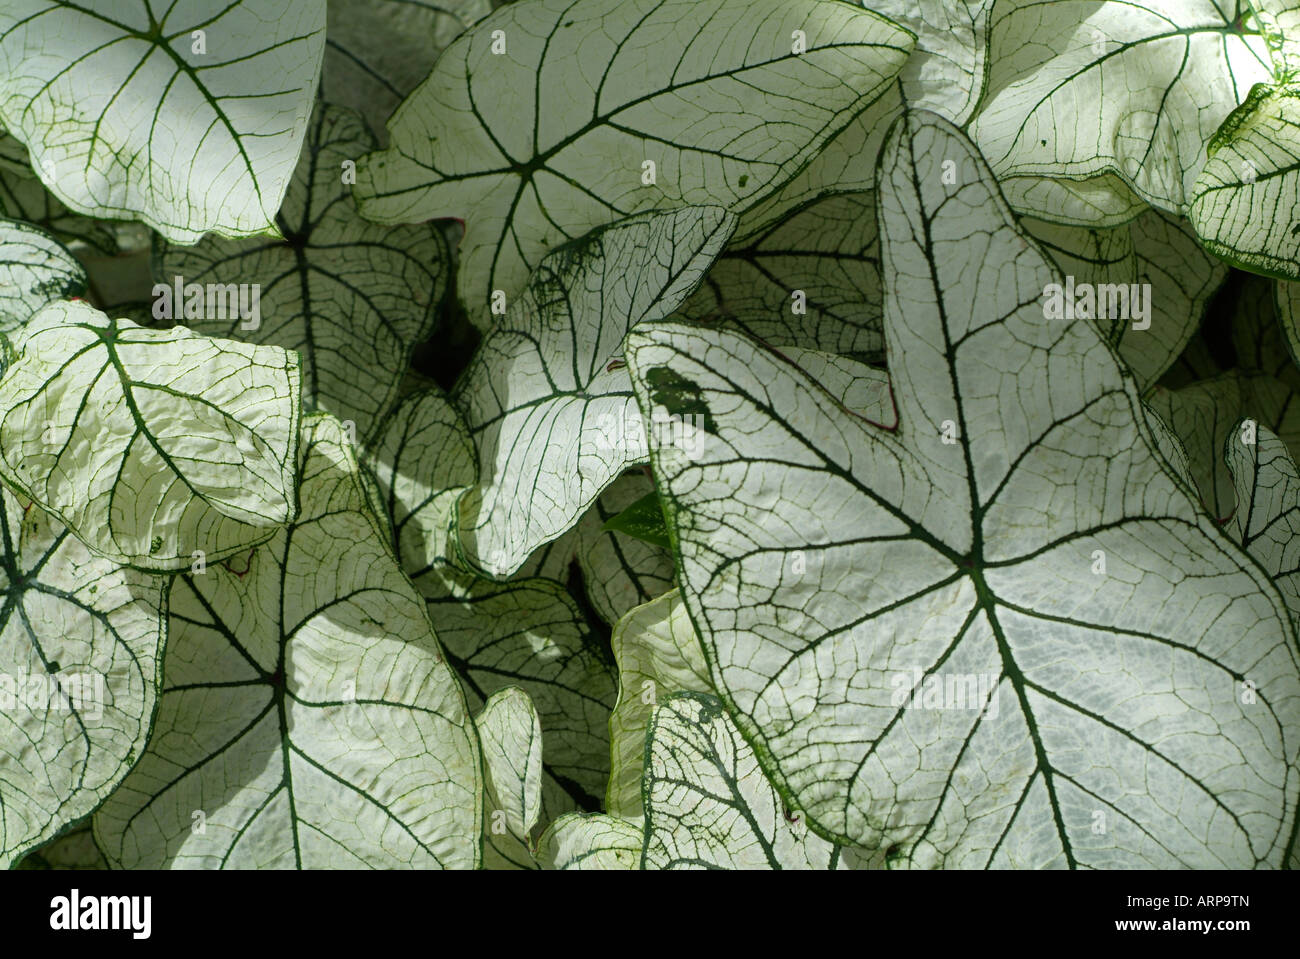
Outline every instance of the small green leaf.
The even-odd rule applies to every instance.
[[[657,492],[651,491],[602,525],[602,530],[622,532],[648,543],[666,549],[671,549],[668,528],[664,519]]]

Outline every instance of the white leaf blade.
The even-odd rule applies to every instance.
[[[566,533],[626,467],[645,461],[644,426],[639,423],[628,377],[620,359],[623,337],[635,324],[668,316],[696,287],[734,228],[735,218],[717,207],[689,207],[667,212],[640,215],[603,228],[547,256],[532,277],[526,290],[481,346],[451,398],[462,410],[479,456],[479,482],[462,496],[457,508],[461,550],[469,563],[496,578],[512,574],[540,547]]]
[[[630,821],[643,817],[642,784],[645,771],[645,749],[647,732],[656,703],[680,691],[713,692],[704,653],[678,589],[632,610],[614,626],[611,642],[618,670],[619,697],[610,717],[611,771],[605,806],[610,814]]]
[[[1272,76],[1262,38],[1244,33],[1212,0],[1146,0],[1142,4],[1062,2],[1047,4],[1018,0],[995,9],[991,31],[987,94],[970,124],[971,135],[999,177],[1046,176],[1077,180],[1113,172],[1149,203],[1171,213],[1184,214],[1193,197],[1193,185],[1204,162],[1204,145],[1256,82],[1265,82]]]
[[[482,746],[488,794],[506,816],[506,823],[516,838],[526,839],[539,818],[541,810],[542,743],[540,719],[527,694],[517,687],[505,687],[490,696],[475,719]]]
[[[243,0],[237,3],[201,2],[169,6],[158,21],[150,5],[139,0],[72,5],[44,0],[16,0],[0,12],[0,122],[28,147],[45,184],[72,209],[89,216],[142,220],[175,242],[193,242],[210,230],[234,237],[274,232],[273,219],[295,163],[319,76],[325,32],[325,0]],[[266,89],[265,77],[277,78],[274,88]]]
[[[172,592],[172,641],[154,735],[145,756],[94,818],[95,837],[112,865],[118,868],[471,868],[478,863],[483,794],[479,751],[463,695],[440,650],[422,603],[389,550],[386,532],[371,510],[347,436],[337,421],[317,413],[304,423],[303,515],[243,561],[179,576]]]
[[[532,0],[499,9],[450,46],[429,77],[400,107],[390,123],[392,148],[363,162],[357,184],[363,214],[382,223],[455,216],[467,223],[459,290],[469,314],[485,325],[494,289],[515,297],[544,251],[629,214],[684,205],[714,203],[742,213],[795,174],[825,141],[882,93],[912,48],[913,37],[890,22],[849,4],[780,0],[637,0],[612,10],[601,0]],[[680,57],[664,57],[661,45],[668,35],[678,39]],[[655,163],[653,182],[644,182],[646,160]]]
[[[95,555],[50,516],[22,502],[6,489],[0,492],[1,579],[7,596],[0,617],[0,863],[3,868],[93,810],[110,794],[142,753],[149,736],[162,673],[166,594],[166,581],[125,569]]]
[[[55,239],[39,229],[26,223],[0,220],[0,333],[8,333],[18,328],[43,307],[60,299],[83,296],[86,288],[86,272],[69,251]]]
[[[887,145],[878,193],[887,286],[885,326],[900,425],[893,435],[851,418],[809,379],[737,336],[669,324],[643,327],[629,337],[629,362],[643,410],[701,411],[705,435],[702,454],[652,443],[652,462],[677,535],[683,590],[704,642],[715,685],[778,790],[805,811],[817,832],[917,866],[1279,864],[1296,809],[1295,740],[1288,733],[1300,707],[1294,633],[1276,588],[1193,505],[1145,430],[1140,399],[1091,323],[1047,323],[1040,296],[1052,273],[1040,251],[1020,236],[987,168],[960,134],[938,118],[914,115],[897,125]],[[908,703],[914,680],[938,677],[938,704]],[[960,174],[950,190],[937,166],[956,157]],[[1103,475],[1114,485],[1103,501],[1085,492]],[[1050,403],[1007,404],[1006,394],[1050,397]],[[1237,699],[1242,676],[1252,678],[1259,698]],[[737,593],[740,582],[762,591],[762,604]],[[1109,562],[1109,574],[1093,572],[1098,549]],[[973,266],[1005,262],[995,278]]]
[[[358,117],[346,109],[318,105],[307,128],[303,150],[283,205],[275,216],[286,242],[210,237],[192,247],[162,242],[156,258],[155,317],[160,295],[166,295],[175,319],[204,334],[298,351],[302,358],[303,402],[307,410],[324,410],[353,425],[359,440],[368,438],[394,401],[415,345],[429,338],[450,271],[450,253],[441,232],[430,223],[384,228],[359,218],[352,199],[348,166],[375,142]],[[257,286],[251,319],[237,310],[209,299],[198,315],[191,315],[188,292],[184,312],[175,288],[179,281],[183,290],[193,284],[228,289],[237,282]]]
[[[647,733],[644,793],[646,813],[643,869],[842,869],[839,848],[809,831],[792,810],[787,809],[757,763],[755,756],[715,696],[681,691],[656,708]]]
[[[0,380],[3,408],[0,421],[0,475],[57,517],[101,554],[120,563],[158,570],[179,570],[199,559],[217,561],[263,540],[297,514],[296,471],[300,412],[298,357],[283,350],[202,338],[180,328],[165,332],[144,329],[127,320],[113,320],[83,302],[59,302],[46,308],[28,324],[17,355]]]

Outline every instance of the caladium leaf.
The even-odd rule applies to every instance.
[[[643,472],[637,471],[620,476],[601,496],[575,528],[575,555],[582,573],[587,595],[596,613],[611,625],[633,608],[670,590],[674,571],[667,541],[667,531],[652,480]],[[647,524],[634,529],[628,525],[632,518],[628,512],[638,505]]]
[[[408,396],[392,415],[367,458],[378,481],[380,497],[391,517],[397,553],[425,601],[449,660],[461,676],[471,708],[477,708],[502,687],[517,686],[529,695],[540,717],[543,740],[543,822],[569,809],[596,809],[608,775],[607,714],[615,699],[611,666],[599,654],[587,623],[563,585],[550,579],[530,578],[504,583],[491,583],[455,564],[451,555],[452,512],[456,501],[476,474],[475,454],[459,416],[440,391],[430,390]]]
[[[531,832],[541,816],[542,739],[540,720],[528,695],[517,687],[505,687],[489,697],[475,720],[483,755],[486,802],[484,844],[485,868],[536,868],[528,848]]]
[[[78,5],[46,0],[13,0],[0,11],[0,122],[27,147],[44,183],[71,209],[90,216],[142,220],[173,241],[192,243],[211,230],[233,237],[275,232],[273,221],[297,158],[319,76],[325,32],[325,0],[194,0],[161,8],[144,0],[96,0]]]
[[[0,869],[95,809],[120,782],[143,751],[150,731],[161,673],[164,638],[165,581],[123,568],[95,555],[50,516],[5,490],[0,491],[0,586],[5,600],[0,608]]]
[[[1177,219],[1151,209],[1124,226],[1103,230],[1064,226],[1027,219],[1022,225],[1040,242],[1066,278],[1068,289],[1062,291],[1062,302],[1077,316],[1094,320],[1128,366],[1143,391],[1154,384],[1177,359],[1196,332],[1212,295],[1227,277],[1227,268],[1201,250],[1192,232]],[[1086,312],[1075,309],[1085,291],[1090,298]]]
[[[998,177],[1038,174],[1078,180],[1109,172],[1118,175],[1151,204],[1182,216],[1193,198],[1193,185],[1205,161],[1204,147],[1222,122],[1255,85],[1272,77],[1266,48],[1259,35],[1247,35],[1240,21],[1245,0],[1220,4],[1210,0],[1145,0],[1141,3],[1077,0],[1048,3],[1017,0],[996,5],[990,29],[989,72],[986,94],[968,129]]]
[[[86,291],[86,275],[79,262],[62,244],[38,228],[25,223],[0,219],[0,333],[9,333],[22,325],[44,306],[61,299],[84,296]]]
[[[208,339],[179,328],[164,332],[145,329],[127,320],[113,320],[81,301],[50,304],[29,322],[17,356],[0,378],[0,476],[70,527],[74,533],[107,558],[149,570],[178,570],[199,559],[215,562],[263,540],[297,514],[296,472],[300,413],[298,357],[279,348]]]
[[[610,718],[611,772],[606,797],[606,808],[611,815],[635,821],[643,817],[642,792],[647,732],[655,706],[678,691],[714,692],[701,644],[678,589],[664,595],[629,612],[614,627],[611,642],[618,669],[619,688],[618,699]]]
[[[1266,428],[1260,427],[1256,444],[1231,444],[1226,452],[1236,491],[1238,505],[1230,528],[1236,540],[1255,558],[1274,579],[1296,622],[1300,626],[1300,473],[1288,448]],[[1288,858],[1289,868],[1300,868],[1300,827],[1293,827]]]
[[[396,106],[429,74],[439,54],[462,31],[492,11],[489,0],[344,0],[329,0],[325,53],[322,71],[322,97],[326,102],[350,108],[362,116],[382,146],[387,140],[386,124]]]
[[[993,0],[874,0],[873,9],[916,34],[916,48],[899,75],[908,106],[936,112],[960,126],[964,125],[980,100],[986,79],[989,17],[994,4]]]
[[[723,316],[756,338],[775,345],[788,345],[877,359],[884,352],[880,323],[882,304],[874,203],[870,191],[826,196],[741,244],[734,244],[719,256],[699,289],[679,311],[680,318],[700,320]]]
[[[547,870],[633,870],[638,868],[642,849],[642,828],[636,823],[604,814],[585,814],[571,813],[561,817],[550,825],[539,841],[539,860]]]
[[[1249,0],[1256,26],[1264,37],[1273,59],[1275,74],[1280,82],[1288,82],[1300,75],[1300,4],[1293,0]]]
[[[106,254],[117,253],[117,241],[112,229],[102,222],[72,213],[44,187],[27,162],[27,152],[21,143],[5,133],[0,133],[0,216],[25,221],[40,227],[62,242],[70,245],[83,242]]]
[[[890,852],[898,866],[1280,865],[1296,811],[1296,738],[1287,732],[1300,716],[1300,674],[1288,612],[1269,578],[1200,511],[1158,453],[1135,388],[1092,323],[1045,319],[1043,290],[1058,276],[1041,250],[1020,234],[987,166],[960,132],[938,117],[915,114],[898,123],[885,144],[877,190],[886,288],[884,327],[900,422],[891,434],[850,415],[799,370],[735,334],[664,323],[631,332],[627,357],[644,415],[694,411],[702,423],[697,447],[652,440],[652,463],[675,533],[683,591],[720,696],[776,788],[824,838]],[[943,182],[943,160],[957,164],[956,184]],[[979,265],[1005,262],[994,283]]]
[[[450,268],[448,246],[440,231],[429,223],[385,229],[358,217],[350,193],[348,167],[374,143],[358,116],[341,108],[319,107],[313,116],[303,153],[284,205],[276,217],[286,241],[208,239],[194,247],[162,245],[158,259],[159,293],[181,277],[185,284],[228,284],[237,280],[258,283],[258,303],[251,320],[235,310],[211,310],[191,318],[188,292],[184,323],[200,332],[300,351],[303,358],[303,401],[308,409],[322,409],[354,424],[359,439],[368,437],[394,400],[414,346],[429,336]],[[181,318],[177,295],[172,295],[172,311]]]
[[[645,749],[646,773],[644,784],[645,828],[642,867],[656,869],[846,869],[838,847],[811,833],[795,812],[787,808],[764,775],[752,751],[716,696],[680,691],[654,709]]]
[[[624,469],[646,459],[645,438],[621,356],[623,337],[635,323],[667,317],[695,288],[734,228],[735,218],[717,207],[689,207],[662,213],[643,214],[600,229],[551,253],[535,271],[526,290],[484,342],[452,395],[464,414],[479,457],[479,481],[458,503],[460,543],[468,562],[493,576],[512,575],[537,548],[565,533]]]
[[[1300,278],[1300,239],[1296,234],[1295,208],[1300,199],[1300,136],[1295,129],[1300,122],[1300,90],[1288,87],[1274,88],[1261,83],[1252,90],[1247,100],[1227,118],[1208,146],[1209,158],[1196,179],[1189,217],[1205,248],[1233,264],[1252,271],[1294,280]]]
[[[88,823],[57,837],[26,856],[15,868],[21,870],[108,870],[108,865],[94,843],[92,831]]]
[[[541,719],[543,755],[542,822],[573,809],[590,810],[597,808],[609,774],[608,716],[614,700],[614,680],[610,666],[600,655],[586,623],[563,586],[548,580],[532,578],[512,583],[477,582],[469,595],[425,597],[448,659],[463,679],[471,707],[507,685],[517,685],[531,697]]]
[[[734,238],[737,244],[748,244],[768,232],[772,224],[787,218],[809,204],[835,193],[858,193],[870,191],[874,186],[876,161],[886,131],[905,106],[899,82],[894,82],[826,144],[793,178],[769,197],[743,213]]]
[[[1177,390],[1158,389],[1148,400],[1149,406],[1177,436],[1186,451],[1189,470],[1205,507],[1216,519],[1225,520],[1233,514],[1235,503],[1232,479],[1225,460],[1225,452],[1230,442],[1250,445],[1255,442],[1258,425],[1267,426],[1294,450],[1300,450],[1300,407],[1295,390],[1270,376],[1233,371]]]
[[[453,216],[466,221],[459,273],[459,296],[477,325],[487,326],[494,291],[513,299],[546,251],[629,214],[695,204],[718,204],[738,214],[756,205],[801,169],[826,141],[875,100],[897,73],[914,44],[912,36],[883,18],[850,4],[792,0],[640,0],[611,7],[605,0],[520,0],[494,12],[446,49],[428,79],[398,108],[389,124],[392,147],[362,163],[357,186],[363,214],[384,224]]]
[[[1265,427],[1260,427],[1255,444],[1230,443],[1226,450],[1226,459],[1232,475],[1238,506],[1232,517],[1230,528],[1238,542],[1263,565],[1264,569],[1272,576],[1295,619],[1300,623],[1300,473],[1288,448],[1279,438]]]
[[[96,839],[112,865],[123,868],[235,868],[474,867],[479,858],[482,793],[479,751],[463,695],[440,650],[423,603],[389,551],[386,531],[370,508],[346,431],[331,417],[315,413],[303,423],[302,517],[240,560],[177,576],[171,598],[171,641],[154,734],[142,760],[94,818]]]
[[[1118,175],[1106,173],[1078,180],[1061,179],[1043,176],[1003,176],[999,181],[1006,200],[1017,212],[1049,222],[1070,226],[1080,226],[1099,229],[1113,228],[1129,222],[1149,207]]]

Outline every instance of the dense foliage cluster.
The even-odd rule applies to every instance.
[[[1300,864],[1300,396],[1300,0],[514,0],[4,0],[0,24],[0,864],[39,868],[816,868],[1283,867]]]

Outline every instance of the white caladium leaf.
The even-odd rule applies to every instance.
[[[654,490],[653,481],[644,471],[625,473],[609,487],[583,517],[576,528],[575,555],[582,573],[587,595],[595,612],[608,623],[613,624],[628,611],[668,591],[673,586],[673,560],[667,550],[621,532],[604,529],[605,524]]]
[[[604,224],[647,210],[715,203],[739,214],[753,207],[798,172],[825,143],[871,103],[897,74],[913,45],[913,37],[886,19],[850,4],[795,0],[636,0],[611,7],[606,0],[520,0],[494,12],[446,49],[428,79],[410,95],[390,120],[391,148],[362,162],[357,187],[363,214],[384,224],[453,216],[467,222],[459,269],[459,294],[471,317],[485,327],[495,290],[512,299],[546,251]]]
[[[1276,76],[1280,82],[1288,82],[1300,75],[1300,4],[1293,0],[1249,0],[1256,26],[1264,37],[1272,56]]]
[[[329,103],[351,108],[363,117],[382,145],[387,143],[386,124],[397,104],[429,75],[439,54],[462,31],[491,12],[491,0],[341,0],[329,0],[325,53],[322,71],[322,98]]]
[[[516,836],[527,836],[540,817],[540,788],[542,769],[542,749],[540,721],[528,695],[517,687],[506,687],[489,697],[475,720],[483,750],[484,767],[490,789],[499,809],[505,813],[506,824]]]
[[[633,870],[639,868],[642,846],[642,829],[639,824],[605,814],[585,814],[571,813],[561,817],[550,825],[539,841],[539,860],[547,870]]]
[[[899,75],[908,106],[936,112],[960,126],[965,124],[981,98],[985,82],[989,19],[994,0],[876,0],[871,5],[873,9],[916,34],[916,48]]]
[[[1217,519],[1224,521],[1233,514],[1236,503],[1232,479],[1224,456],[1230,444],[1251,445],[1257,441],[1258,427],[1265,426],[1281,438],[1292,450],[1300,450],[1300,404],[1295,390],[1278,380],[1265,374],[1232,371],[1176,390],[1157,389],[1146,402],[1176,436],[1186,451],[1188,467],[1205,508]]]
[[[740,244],[733,244],[718,257],[698,291],[680,308],[680,318],[698,320],[725,317],[752,336],[774,345],[789,345],[874,358],[884,353],[880,322],[882,306],[874,201],[870,192],[831,194]]]
[[[1233,514],[1230,528],[1238,542],[1257,559],[1274,579],[1295,619],[1300,623],[1300,473],[1288,448],[1279,438],[1265,427],[1260,427],[1255,444],[1230,443],[1226,451],[1228,466],[1232,474],[1238,507]]]
[[[618,670],[619,687],[618,700],[610,717],[611,773],[606,796],[606,810],[612,815],[635,821],[643,817],[642,793],[647,729],[656,704],[678,691],[714,692],[702,648],[679,590],[674,590],[629,612],[614,627],[611,643]]]
[[[423,603],[389,551],[386,531],[370,508],[347,434],[336,419],[316,413],[304,422],[301,518],[244,558],[179,575],[171,596],[171,642],[155,728],[149,750],[94,819],[96,839],[112,865],[121,868],[237,868],[474,867],[479,858],[482,793],[479,752],[464,696],[438,645]]]
[[[1130,221],[1149,207],[1119,176],[1107,173],[1079,180],[1071,180],[1040,176],[1007,176],[1000,178],[1000,186],[1008,203],[1021,214],[1064,225],[1105,229],[1119,226]]]
[[[762,771],[752,750],[714,695],[681,691],[657,706],[651,719],[645,750],[644,800],[646,813],[642,868],[655,869],[848,869],[837,846],[810,832],[794,811],[786,807]]]
[[[92,831],[88,823],[57,837],[26,856],[15,868],[22,870],[108,870],[108,865],[94,843]]]
[[[1212,0],[1145,0],[1141,2],[1065,0],[1045,4],[1026,0],[998,3],[992,17],[986,94],[968,130],[998,176],[1043,175],[1077,180],[1108,172],[1119,175],[1150,204],[1181,215],[1192,200],[1194,183],[1205,161],[1205,144],[1255,83],[1268,81],[1271,72],[1263,39],[1245,32],[1238,18],[1245,1],[1217,3]]]
[[[1227,268],[1200,248],[1193,233],[1177,219],[1153,209],[1125,225],[1109,229],[1085,229],[1026,219],[1022,226],[1041,243],[1065,277],[1061,306],[1068,313],[1095,321],[1134,375],[1140,389],[1151,387],[1180,356],[1198,329],[1210,299],[1227,276]]]
[[[303,358],[303,401],[307,409],[322,409],[354,424],[358,438],[367,438],[394,401],[414,346],[429,336],[450,269],[447,243],[439,230],[428,223],[387,229],[360,219],[351,197],[349,166],[374,143],[358,116],[342,108],[320,107],[313,116],[300,162],[277,221],[286,241],[209,239],[193,247],[163,245],[159,255],[156,309],[165,295],[177,320],[204,333],[299,351]],[[238,282],[257,284],[238,311],[210,298],[191,300],[190,284],[195,292]],[[186,305],[174,290],[179,276]]]
[[[43,231],[29,224],[0,219],[0,333],[8,333],[23,325],[34,314],[47,305],[61,299],[84,296],[86,289],[86,273],[73,255],[58,241]]]
[[[127,320],[113,320],[83,302],[59,302],[44,309],[28,323],[16,357],[0,379],[0,476],[70,527],[73,532],[107,558],[150,570],[178,570],[197,560],[216,561],[264,540],[297,514],[296,472],[300,413],[298,356],[278,348],[209,339],[179,328],[164,332],[142,328]]]
[[[517,685],[531,697],[541,721],[543,754],[542,821],[548,822],[563,811],[597,809],[609,775],[608,717],[615,698],[613,672],[571,597],[560,584],[547,580],[532,578],[512,583],[477,582],[467,596],[424,596],[449,661],[461,676],[471,708],[507,685]]]
[[[629,466],[646,461],[645,434],[621,357],[623,337],[635,323],[667,317],[693,292],[734,228],[736,218],[717,207],[689,207],[661,213],[642,214],[600,229],[547,255],[530,280],[527,288],[482,345],[451,397],[462,409],[479,456],[479,481],[457,505],[461,547],[468,562],[495,577],[515,573],[536,549],[570,529],[605,488]]]
[[[28,154],[23,145],[6,133],[0,132],[0,216],[28,222],[39,227],[67,245],[84,243],[106,254],[117,253],[117,240],[109,224],[72,213],[44,187],[28,163]]]
[[[1255,558],[1274,579],[1296,622],[1300,625],[1300,472],[1290,451],[1274,434],[1261,426],[1256,444],[1231,444],[1227,451],[1228,465],[1233,475],[1238,505],[1230,527],[1235,539]],[[1300,826],[1295,826],[1292,833],[1288,864],[1291,869],[1300,868]]]
[[[1292,280],[1300,279],[1300,223],[1295,218],[1300,189],[1300,89],[1289,87],[1273,88],[1262,84],[1252,90],[1247,100],[1225,121],[1208,145],[1208,158],[1196,181],[1189,216],[1204,246],[1218,256],[1244,269]]]
[[[900,84],[896,82],[885,89],[873,103],[860,113],[825,145],[792,179],[765,200],[743,213],[734,238],[736,244],[748,244],[767,232],[773,223],[783,220],[812,202],[832,194],[867,192],[874,188],[875,164],[884,136],[893,121],[905,107]]]
[[[0,12],[0,122],[28,148],[45,185],[73,210],[90,216],[142,220],[173,241],[193,242],[210,230],[233,237],[275,232],[273,221],[295,164],[318,81],[325,34],[325,0],[196,0],[159,7],[144,0],[93,0],[79,5],[43,0],[11,0]]]
[[[584,617],[564,587],[556,581],[536,577],[496,584],[470,573],[453,561],[450,539],[454,505],[476,474],[475,452],[457,412],[437,389],[411,394],[393,413],[367,457],[378,482],[379,496],[391,518],[397,556],[425,599],[448,658],[461,676],[471,708],[479,708],[495,691],[516,685],[530,697],[540,717],[543,740],[543,822],[571,809],[597,809],[608,777],[609,747],[606,722],[615,697],[611,664],[602,657]]]
[[[542,741],[540,720],[527,694],[517,687],[505,687],[488,698],[475,720],[483,755],[486,804],[484,810],[484,868],[536,868],[528,849],[531,833],[541,815]]]
[[[799,370],[735,334],[666,323],[638,328],[628,338],[628,360],[644,413],[694,414],[701,424],[697,449],[652,440],[652,463],[675,535],[683,591],[720,696],[780,794],[825,838],[887,852],[895,865],[922,866],[1278,865],[1282,860],[1296,809],[1298,740],[1288,732],[1300,716],[1300,677],[1290,616],[1269,578],[1200,511],[1158,452],[1135,387],[1092,323],[1045,319],[1043,290],[1058,277],[1043,252],[1019,232],[987,166],[961,133],[935,115],[913,114],[896,126],[883,151],[878,196],[886,290],[884,326],[899,421],[892,434],[851,415]],[[940,175],[945,158],[957,164],[956,185]],[[1004,262],[994,281],[979,266]]]
[[[0,587],[5,599],[0,611],[0,869],[5,867],[95,809],[121,781],[143,751],[150,732],[161,674],[164,637],[165,580],[125,569],[95,555],[50,516],[4,490],[0,492]]]

